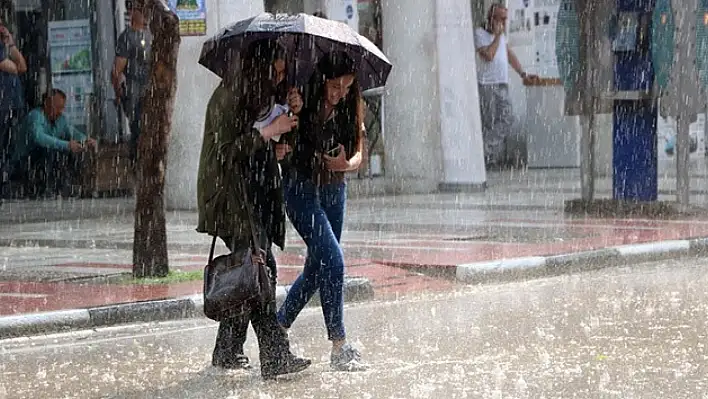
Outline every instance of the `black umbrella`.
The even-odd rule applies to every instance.
[[[324,54],[335,51],[345,51],[359,64],[358,80],[362,90],[384,86],[392,66],[382,51],[368,39],[360,35],[344,23],[320,18],[306,14],[290,15],[264,13],[257,16],[237,22],[225,28],[204,43],[199,63],[221,77],[234,72],[233,63],[240,63],[241,52],[246,50],[249,44],[259,40],[275,40],[283,46],[291,59],[295,61],[289,74],[294,84],[303,84],[313,71],[316,63]]]

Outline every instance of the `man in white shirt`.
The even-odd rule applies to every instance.
[[[500,4],[494,4],[490,8],[485,26],[477,29],[475,33],[475,44],[478,55],[477,70],[485,155],[485,162],[487,166],[498,166],[505,161],[505,138],[510,134],[513,123],[513,112],[508,88],[509,78],[509,64],[524,79],[529,78],[523,69],[518,59],[512,50],[508,47],[505,34],[508,10]]]

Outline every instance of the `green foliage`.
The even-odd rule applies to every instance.
[[[177,0],[176,5],[176,9],[181,10],[197,10],[199,7],[197,0]]]
[[[165,284],[167,285],[172,284],[203,280],[203,270],[197,270],[195,271],[170,271],[166,277],[159,277],[137,278],[129,277],[119,282],[122,284],[142,284],[146,285]]]

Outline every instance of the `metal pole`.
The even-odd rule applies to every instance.
[[[379,130],[381,133],[381,137],[379,137],[383,146],[384,150],[379,161],[381,165],[381,175],[386,177],[386,105],[386,98],[385,93],[381,93],[381,104],[379,110],[379,117],[381,121],[381,125],[379,126]],[[705,115],[708,117],[708,114]]]
[[[596,136],[596,129],[597,115],[593,109],[589,116],[589,163],[588,167],[589,171],[589,189],[588,187],[589,195],[589,201],[594,200],[595,187],[594,182],[595,184],[594,178],[596,158],[595,156]]]
[[[677,202],[683,206],[688,206],[690,199],[690,181],[689,172],[690,150],[690,127],[691,117],[698,113],[699,90],[696,92],[698,75],[695,69],[696,41],[696,22],[695,14],[698,7],[698,0],[672,0],[671,4],[675,19],[677,21],[675,35],[675,51],[672,75],[672,83],[675,88],[674,97],[669,100],[673,102],[674,110],[677,116],[677,129],[676,134]]]
[[[592,201],[594,197],[594,152],[593,154],[594,142],[595,116],[593,112],[588,115],[581,115],[580,117],[582,134],[581,135],[581,188],[583,201]]]
[[[580,105],[581,139],[581,188],[582,200],[586,202],[594,201],[594,185],[595,159],[594,149],[596,122],[596,99],[595,95],[596,85],[596,77],[599,72],[597,60],[594,58],[595,48],[601,40],[595,29],[595,20],[599,19],[599,12],[602,7],[594,7],[582,0],[575,0],[575,9],[578,14],[579,20],[580,34],[585,43],[579,46],[581,65],[581,72],[577,82],[579,86],[581,103]]]
[[[690,179],[689,172],[690,150],[690,117],[682,113],[677,118],[676,147],[677,187],[677,201],[680,205],[685,206],[689,205],[690,197]]]

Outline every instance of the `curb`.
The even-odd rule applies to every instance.
[[[690,256],[699,257],[708,257],[708,237],[686,240],[675,240],[620,246],[580,252],[549,256],[537,256],[516,258],[494,261],[457,265],[455,269],[455,279],[460,282],[475,284],[491,282],[504,282],[598,270],[613,266],[624,266],[643,262],[673,259]]]
[[[25,336],[56,333],[77,330],[97,328],[121,324],[175,320],[190,318],[203,317],[203,299],[202,294],[179,298],[119,304],[92,308],[67,310],[0,317],[0,340]],[[366,278],[352,277],[346,277],[344,285],[344,302],[359,302],[374,299],[374,290],[370,280]],[[277,286],[276,291],[276,301],[279,305],[283,303],[291,286]],[[319,306],[319,299],[316,294],[307,306]]]

